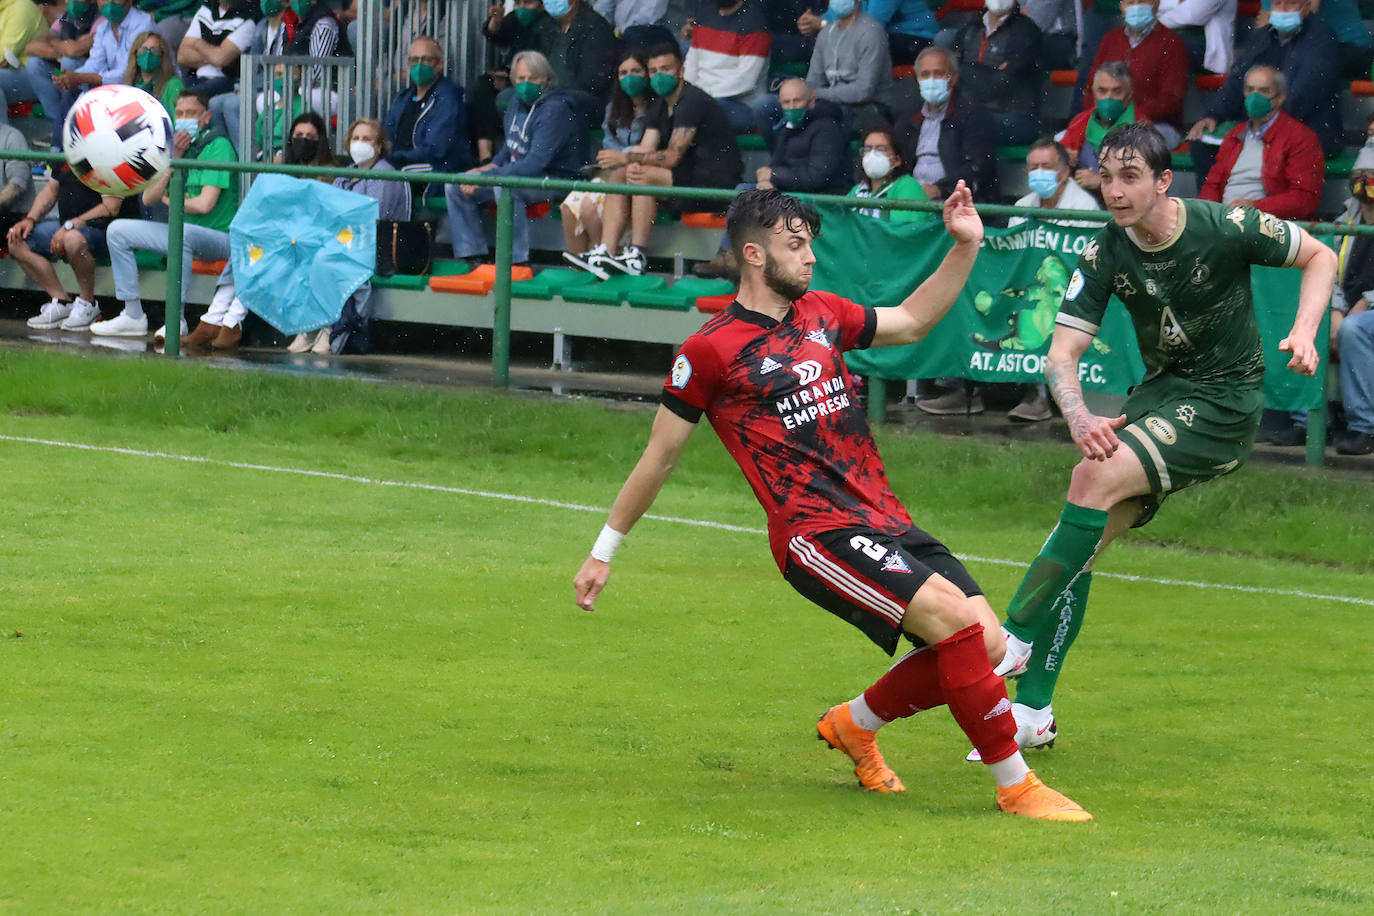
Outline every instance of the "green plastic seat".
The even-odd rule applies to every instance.
[[[407,290],[425,290],[428,286],[428,275],[416,275],[396,274],[386,277],[374,276],[371,282],[374,287]]]
[[[666,279],[659,276],[643,276],[619,275],[598,283],[568,287],[561,293],[566,301],[608,305],[618,305],[632,294],[665,287]]]
[[[1017,145],[1013,146],[1000,146],[996,148],[996,155],[998,159],[1021,162],[1024,163],[1026,157],[1029,151],[1029,145]]]
[[[695,306],[697,297],[723,295],[733,292],[736,286],[728,280],[689,277],[678,280],[667,288],[639,290],[629,293],[626,298],[630,305],[634,307],[679,311],[689,311]]]
[[[1325,172],[1327,179],[1345,179],[1349,177],[1355,161],[1356,153],[1343,150],[1340,154],[1327,160]]]
[[[463,275],[471,271],[470,265],[465,261],[449,259],[433,259],[429,276],[448,276]]]
[[[753,133],[736,135],[737,146],[740,151],[766,151],[767,147],[765,138],[761,134]]]
[[[548,300],[560,295],[564,295],[567,290],[596,283],[597,279],[594,275],[580,270],[549,268],[541,271],[529,280],[516,281],[512,283],[512,295],[523,298]]]
[[[135,248],[134,253],[137,266],[140,270],[165,270],[167,265],[165,256],[154,251]]]

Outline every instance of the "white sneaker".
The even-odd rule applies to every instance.
[[[122,312],[108,321],[98,321],[91,324],[89,329],[92,334],[99,336],[121,336],[125,337],[146,336],[148,332],[146,316],[135,319]]]
[[[69,316],[61,323],[60,328],[65,331],[79,331],[91,329],[93,323],[98,323],[102,316],[100,310],[96,304],[85,300],[78,297],[73,303]]]
[[[287,351],[291,353],[303,353],[309,351],[312,345],[310,335],[306,333],[300,333],[295,336],[292,341],[288,344]]]
[[[69,315],[72,308],[71,304],[63,303],[56,299],[51,299],[42,306],[38,314],[26,321],[27,326],[34,329],[46,330],[58,328]]]
[[[1052,712],[1052,705],[1040,710],[1019,703],[1013,703],[1012,712],[1017,724],[1016,738],[1019,749],[1029,749],[1039,747],[1052,748],[1057,737],[1057,725]],[[966,757],[968,762],[981,762],[981,757],[977,749],[972,749]]]
[[[311,352],[318,355],[328,355],[332,354],[330,337],[331,337],[332,326],[328,326],[319,330],[318,334],[311,348]]]
[[[1006,650],[1003,660],[994,670],[994,674],[1000,677],[1007,677],[1014,678],[1019,677],[1025,673],[1033,648],[1033,643],[1024,642],[1003,627],[1002,631],[1006,641]]]
[[[626,274],[634,276],[639,276],[643,274],[647,266],[647,260],[640,249],[635,246],[627,246],[614,258],[608,259],[608,264]]]
[[[614,260],[605,245],[599,243],[583,255],[576,255],[570,252],[563,252],[564,259],[578,267],[591,273],[603,281],[609,278],[608,267],[612,265]]]
[[[154,341],[160,343],[165,341],[166,333],[166,324],[158,328],[154,335]],[[179,339],[185,338],[189,333],[189,326],[184,317],[180,322],[180,330]]]

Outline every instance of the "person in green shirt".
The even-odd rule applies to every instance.
[[[865,198],[905,199],[921,201],[930,200],[923,187],[910,173],[899,145],[891,130],[874,130],[866,133],[860,152],[860,168],[866,177],[851,189],[847,196]],[[930,223],[934,217],[934,211],[895,210],[865,208],[860,210],[862,214],[896,223]]]
[[[145,91],[160,101],[171,118],[174,114],[176,100],[184,88],[183,82],[177,74],[174,56],[165,38],[158,31],[148,30],[137,36],[131,47],[123,82]]]
[[[229,258],[229,226],[238,205],[237,173],[207,167],[189,169],[185,184],[182,268],[182,289],[188,289],[192,260],[223,261]],[[164,254],[168,251],[168,224],[147,220],[120,220],[111,223],[106,234],[116,295],[123,303],[123,310],[112,319],[90,325],[92,334],[103,336],[145,336],[149,331],[140,296],[135,249],[149,250]],[[237,161],[233,148],[226,136],[209,128],[210,114],[207,99],[198,92],[182,91],[175,101],[174,157],[207,162]],[[167,189],[171,174],[170,170],[143,192],[143,204],[149,207],[168,204]]]
[[[1337,266],[1336,254],[1297,225],[1251,208],[1169,196],[1171,150],[1153,125],[1137,123],[1110,130],[1100,145],[1101,192],[1113,219],[1084,250],[1065,291],[1047,357],[1045,375],[1083,458],[1074,470],[1059,521],[1028,570],[1006,613],[1007,652],[996,673],[1019,677],[1014,708],[1021,747],[1052,744],[1058,731],[1049,703],[1067,651],[1081,626],[1095,558],[1119,535],[1150,520],[1169,493],[1235,471],[1253,448],[1263,407],[1264,354],[1252,300],[1250,268],[1253,264],[1300,269],[1302,275],[1294,325],[1277,349],[1291,354],[1288,369],[1311,377],[1320,359],[1313,340],[1330,299]],[[1097,416],[1085,406],[1079,374],[1081,357],[1091,345],[1113,295],[1126,305],[1147,371],[1116,417]]]

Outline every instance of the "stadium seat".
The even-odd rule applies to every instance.
[[[228,263],[227,260],[206,261],[197,259],[193,259],[192,264],[192,273],[194,274],[218,277]]]
[[[529,204],[526,207],[526,216],[530,219],[538,219],[550,215],[551,209],[551,203],[546,201]],[[497,209],[495,204],[488,204],[485,209],[490,214],[495,214]],[[428,197],[426,201],[428,204]]]
[[[736,139],[738,148],[741,152],[746,151],[767,151],[766,141],[763,135],[755,133],[749,133],[745,134],[737,134]]]
[[[689,312],[701,296],[718,296],[729,295],[732,299],[735,287],[733,283],[722,279],[706,279],[690,277],[681,279],[664,289],[652,289],[631,291],[625,299],[633,307]]]
[[[586,271],[554,268],[541,270],[530,279],[518,281],[512,284],[512,294],[522,298],[548,300],[565,293],[570,288],[594,284],[597,280],[596,276]]]
[[[484,296],[491,292],[495,284],[495,264],[482,264],[467,274],[446,276],[434,276],[429,279],[429,287],[432,291],[470,295]],[[514,266],[511,272],[511,280],[516,281],[530,279],[534,274],[528,266]]]
[[[892,69],[892,77],[894,81],[910,78],[914,78],[915,74],[915,67],[912,65],[894,65]]]
[[[8,117],[12,119],[25,118],[33,114],[33,110],[36,102],[30,101],[21,102],[9,103],[7,109]]]
[[[134,252],[136,264],[139,270],[148,271],[165,270],[167,265],[166,257],[158,252],[135,248]]]
[[[1374,96],[1374,81],[1368,80],[1358,80],[1350,82],[1350,90],[1352,95],[1358,97],[1367,97]]]
[[[416,291],[428,288],[429,277],[425,275],[394,274],[390,276],[374,276],[370,283],[375,287]]]
[[[707,212],[688,212],[682,214],[681,221],[684,226],[696,228],[724,230],[726,223],[725,215]]]
[[[1214,74],[1208,73],[1197,75],[1194,81],[1197,88],[1204,91],[1212,91],[1219,90],[1227,77],[1223,74]]]
[[[436,258],[432,260],[429,276],[451,276],[469,273],[472,268],[465,260],[443,259]]]
[[[561,293],[566,301],[606,305],[618,305],[625,301],[630,294],[665,287],[667,281],[663,276],[647,276],[617,275],[599,283],[569,287]]]
[[[696,301],[696,310],[705,313],[718,313],[731,305],[735,298],[735,292],[719,295],[699,296]]]
[[[1078,73],[1076,70],[1068,69],[1070,70],[1055,70],[1050,72],[1050,81],[1052,85],[1071,88],[1077,85]]]

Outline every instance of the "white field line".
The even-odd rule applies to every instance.
[[[214,466],[318,478],[376,486],[419,490],[538,505],[584,512],[604,513],[608,510],[603,507],[497,492],[408,481],[389,480],[303,468],[293,468],[136,449],[0,434],[1,441],[187,462]],[[1295,597],[1306,599],[1340,602],[1374,607],[1374,599],[1316,593],[1292,589],[1283,589],[1154,577],[1120,573],[1095,572],[1094,577],[1169,586]],[[644,518],[682,525],[760,535],[766,534],[765,529],[711,521],[653,514],[646,514]],[[1020,561],[963,554],[960,559],[973,562],[1018,567],[1027,565]]]

